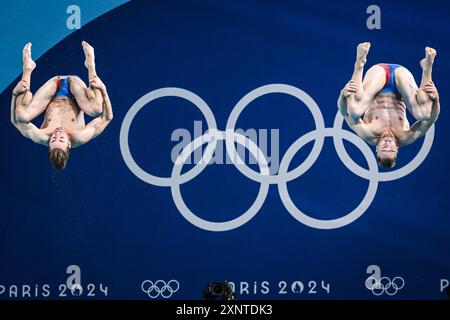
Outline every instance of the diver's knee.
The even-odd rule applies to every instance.
[[[15,117],[17,122],[22,123],[28,123],[31,121],[31,117],[30,113],[25,110],[17,108],[15,111]]]
[[[93,108],[94,117],[95,117],[99,116],[102,112],[103,110],[101,105],[96,104]]]
[[[102,111],[102,106],[97,104],[98,103],[92,103],[90,106],[88,111],[85,111],[86,114],[91,117],[97,117],[101,114],[103,110]]]
[[[86,112],[86,114],[90,117],[95,118],[101,115],[101,112],[93,111],[89,111],[91,112]]]
[[[424,110],[423,111],[417,112],[414,116],[417,121],[424,121],[429,119],[430,117],[431,112],[429,109],[428,111]]]
[[[347,105],[347,112],[348,116],[352,118],[352,119],[356,119],[361,118],[363,114],[361,112],[360,108],[356,107],[352,107],[351,105]]]

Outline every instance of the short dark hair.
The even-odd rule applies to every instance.
[[[49,149],[49,159],[54,168],[59,169],[64,169],[66,166],[69,156],[69,152],[70,154],[69,147],[66,151],[60,148],[55,148],[53,149]]]
[[[391,168],[395,166],[396,161],[397,157],[396,156],[392,158],[387,157],[383,157],[377,156],[377,159],[379,166],[386,168]]]

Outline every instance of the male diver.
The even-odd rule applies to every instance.
[[[359,136],[368,143],[376,146],[377,159],[380,166],[390,168],[394,166],[397,158],[398,148],[412,143],[424,135],[437,119],[440,112],[439,94],[431,78],[432,68],[436,54],[435,49],[425,47],[425,58],[420,61],[422,69],[422,77],[419,89],[411,73],[405,68],[399,65],[382,63],[372,66],[366,73],[363,80],[363,70],[370,47],[370,42],[358,44],[357,55],[353,75],[340,94],[338,101],[338,108],[348,124],[355,132]],[[406,108],[417,121],[410,127],[406,114]]]
[[[31,56],[31,43],[26,44],[23,50],[23,72],[21,81],[17,84],[13,91],[11,105],[11,121],[21,134],[35,142],[49,147],[49,159],[55,168],[62,169],[66,166],[70,150],[86,143],[101,134],[113,118],[113,111],[106,87],[97,75],[95,67],[95,60],[94,49],[84,40],[82,44],[85,56],[85,65],[88,71],[89,87],[77,76],[55,76],[49,80],[33,95],[30,91],[31,74],[36,65]],[[39,129],[31,121],[45,111],[44,121]],[[85,126],[84,113],[92,117],[97,117]]]

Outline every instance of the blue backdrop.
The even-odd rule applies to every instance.
[[[446,133],[449,122],[446,103],[449,99],[450,7],[441,2],[381,1],[381,30],[369,30],[366,26],[368,2],[342,1],[338,3],[318,0],[313,2],[293,1],[131,1],[99,17],[63,40],[38,59],[31,86],[34,92],[50,77],[60,74],[75,74],[88,81],[80,42],[85,39],[95,47],[98,73],[107,86],[113,105],[115,119],[102,135],[83,147],[72,151],[68,166],[64,171],[54,171],[49,164],[46,149],[23,138],[9,121],[10,95],[19,77],[0,95],[0,141],[4,147],[0,159],[0,299],[16,298],[9,293],[17,286],[18,298],[59,298],[69,265],[80,266],[84,298],[105,299],[99,285],[108,287],[108,299],[151,299],[141,288],[142,281],[177,280],[180,288],[169,297],[173,299],[201,299],[203,289],[209,281],[231,281],[236,284],[237,299],[444,299],[440,286],[442,279],[450,279],[449,159],[450,142]],[[408,68],[419,83],[425,46],[436,48],[438,54],[432,76],[440,94],[442,108],[432,148],[425,160],[415,171],[396,181],[380,182],[374,201],[361,217],[347,226],[331,230],[319,230],[300,223],[289,214],[281,201],[276,185],[271,185],[266,200],[256,216],[243,226],[229,231],[213,232],[200,229],[184,219],[175,205],[169,188],[147,184],[136,177],[124,162],[119,143],[120,130],[124,117],[133,104],[146,93],[164,87],[179,87],[192,91],[208,103],[220,129],[224,129],[233,106],[248,92],[262,85],[280,83],[301,88],[316,101],[323,115],[326,127],[333,126],[339,92],[351,77],[357,44],[366,41],[372,42],[367,67],[380,62],[398,63]],[[332,140],[328,137],[317,161],[306,173],[288,184],[290,195],[297,206],[316,219],[335,219],[354,209],[364,196],[368,183],[348,170],[338,158]],[[204,131],[207,127],[203,115],[188,101],[172,96],[153,101],[136,115],[130,130],[129,143],[134,159],[148,173],[169,177],[173,166],[171,151],[180,141],[171,141],[172,132],[180,127],[194,134],[194,121],[202,121]],[[260,184],[247,178],[232,165],[215,164],[208,167],[194,179],[181,186],[181,191],[188,206],[204,220],[225,221],[241,215],[255,200]],[[281,94],[271,94],[253,101],[239,117],[237,128],[279,129],[280,159],[297,138],[314,129],[314,121],[306,106],[293,97]],[[378,265],[382,276],[403,278],[404,286],[391,296],[384,293],[378,296],[365,287],[367,266]],[[422,144],[423,139],[400,150],[397,166],[401,167],[413,159]],[[349,154],[362,166],[367,167],[361,151],[346,142]],[[311,150],[311,142],[295,156],[291,167],[302,162]],[[23,294],[23,285],[31,286],[31,297]],[[80,299],[67,291],[65,298]]]

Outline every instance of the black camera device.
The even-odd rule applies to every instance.
[[[235,296],[232,287],[226,282],[209,282],[205,288],[203,293],[206,300],[234,300]]]

